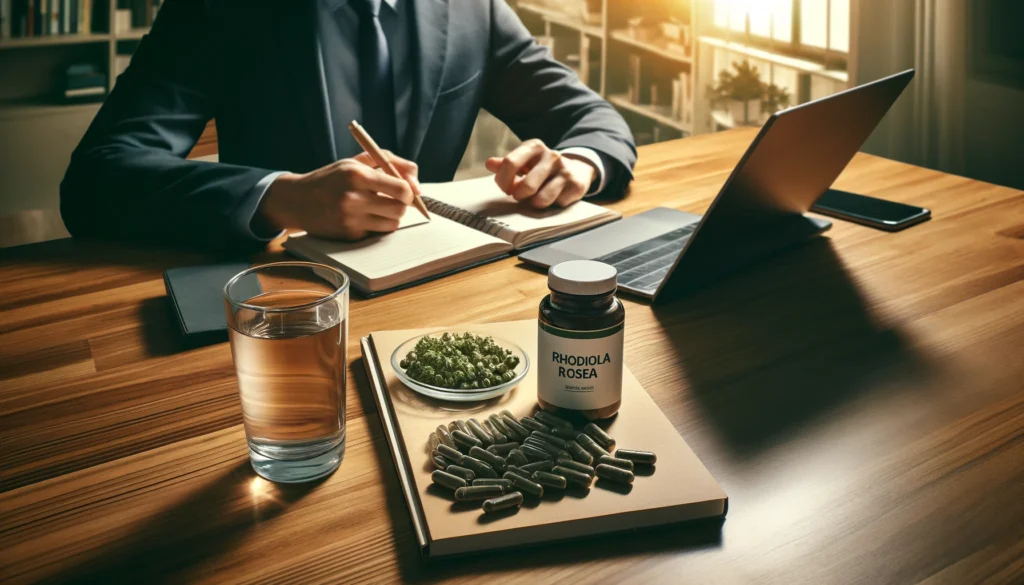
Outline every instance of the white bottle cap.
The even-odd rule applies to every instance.
[[[591,296],[607,294],[616,290],[616,284],[617,270],[612,266],[601,262],[590,260],[573,260],[560,263],[550,268],[548,274],[548,285],[550,289],[560,293],[585,296]]]

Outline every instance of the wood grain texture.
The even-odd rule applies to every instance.
[[[1020,583],[1024,574],[1024,193],[859,154],[835,186],[930,207],[935,219],[895,235],[837,221],[829,236],[675,303],[657,308],[627,300],[626,363],[730,496],[730,513],[724,524],[685,526],[428,564],[418,558],[410,524],[358,356],[358,339],[368,331],[531,318],[546,290],[545,277],[509,259],[399,293],[351,305],[348,450],[341,470],[318,484],[286,489],[257,479],[248,466],[229,348],[223,345],[185,351],[178,347],[164,301],[162,269],[211,260],[194,254],[64,241],[0,250],[0,574],[4,582],[220,582],[319,583],[421,581],[529,583],[653,582],[776,583]],[[658,205],[703,212],[754,135],[747,129],[643,147],[631,194],[608,205],[628,215]]]

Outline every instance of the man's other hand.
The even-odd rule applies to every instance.
[[[341,160],[306,174],[283,174],[273,181],[256,212],[267,222],[279,229],[294,228],[303,229],[311,235],[332,239],[358,240],[372,233],[383,233],[395,231],[407,207],[413,200],[414,189],[419,190],[417,164],[384,151],[405,180],[393,178],[376,167],[376,163],[365,153],[353,158]]]
[[[546,208],[552,205],[566,207],[586,195],[598,172],[592,164],[568,155],[564,155],[547,147],[543,142],[537,139],[526,141],[502,158],[492,157],[486,161],[486,168],[495,174],[495,182],[503,191],[519,201],[524,201],[537,208]]]

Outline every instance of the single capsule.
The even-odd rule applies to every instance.
[[[515,435],[516,440],[521,441],[529,436],[531,431],[525,427],[519,422],[510,418],[506,418],[504,421],[509,428]]]
[[[435,470],[431,475],[433,483],[434,483],[453,490],[467,486],[467,480],[462,477],[455,475],[445,471]]]
[[[435,454],[440,455],[451,462],[457,464],[463,455],[463,453],[444,444],[440,444],[434,453]]]
[[[599,444],[591,437],[588,435],[581,433],[576,439],[579,444],[590,453],[593,457],[597,458],[603,455],[609,455],[610,453]]]
[[[579,487],[588,488],[590,487],[592,481],[592,477],[584,473],[560,466],[555,466],[551,471],[551,473],[564,477],[568,483]]]
[[[571,457],[571,454],[564,450],[554,445],[538,439],[528,439],[526,443],[524,443],[524,447],[528,446],[533,447],[545,452],[550,455],[552,459],[563,454]]]
[[[433,454],[432,457],[432,461],[435,467],[440,470],[444,470],[451,463],[439,454]]]
[[[550,460],[542,460],[518,467],[524,471],[531,474],[536,471],[549,471],[555,466],[554,462]]]
[[[551,434],[562,439],[567,440],[576,440],[581,433],[575,429],[569,428],[557,427],[551,428]]]
[[[509,410],[505,409],[500,412],[500,415],[512,420],[514,422],[518,422],[518,420]]]
[[[528,417],[524,417],[520,420],[520,424],[531,431],[538,431],[547,432],[550,430],[549,427],[538,421],[532,418]]]
[[[478,478],[473,480],[472,484],[473,486],[482,485],[496,485],[502,487],[505,493],[512,491],[512,485],[509,480],[500,478]]]
[[[588,423],[584,428],[584,432],[592,438],[606,450],[615,448],[615,440],[602,429],[594,423]]]
[[[493,478],[497,478],[498,474],[493,468],[483,461],[474,457],[468,455],[464,455],[458,465],[472,471],[476,477]]]
[[[486,500],[500,496],[505,492],[501,485],[474,485],[470,486],[457,488],[454,495],[457,501],[471,501]]]
[[[607,464],[600,464],[595,467],[596,476],[600,478],[617,483],[624,484],[631,484],[634,479],[634,475],[631,471]]]
[[[512,432],[506,424],[502,418],[502,417],[496,414],[492,414],[487,418],[491,423],[500,433],[504,435],[512,441]]]
[[[450,433],[449,429],[443,425],[439,425],[435,432],[437,436],[441,443],[454,448],[455,444]]]
[[[469,449],[473,446],[478,446],[483,447],[483,443],[473,435],[465,433],[460,430],[456,430],[451,433],[452,437],[460,451],[468,452]]]
[[[438,437],[436,432],[429,434],[428,441],[429,451],[435,451],[437,448],[437,446],[442,443]]]
[[[507,436],[495,427],[495,426],[489,419],[485,419],[481,421],[481,425],[492,437],[495,444],[500,444],[508,442]]]
[[[507,465],[505,469],[506,473],[510,472],[521,476],[529,478],[532,474],[532,472],[526,471],[521,468],[521,467],[513,465]]]
[[[442,444],[437,447],[438,454],[439,454],[453,463],[458,463],[463,455],[460,451],[446,445]]]
[[[568,441],[565,448],[572,456],[574,460],[578,461],[587,465],[591,465],[594,460],[594,456],[586,450],[578,443],[575,441]]]
[[[554,435],[553,434],[541,431],[535,431],[531,433],[531,437],[533,437],[549,443],[563,449],[565,449],[567,441]]]
[[[492,513],[511,508],[521,506],[523,499],[522,492],[514,491],[501,496],[484,501],[482,506],[485,513]]]
[[[558,457],[555,462],[557,466],[587,474],[588,476],[593,477],[595,474],[594,468],[591,466],[566,457]]]
[[[454,432],[454,430],[460,430],[468,435],[472,436],[472,432],[465,421],[461,420],[457,420],[453,422],[456,425],[457,429],[450,429],[451,432]]]
[[[486,448],[487,451],[501,457],[507,457],[511,451],[518,448],[519,444],[515,442],[508,442],[506,443],[493,445]]]
[[[547,459],[553,459],[550,454],[531,444],[525,444],[519,450],[531,461],[537,461]]]
[[[543,486],[537,483],[532,480],[512,472],[506,472],[502,477],[511,481],[515,489],[522,492],[538,498],[543,497]]]
[[[480,423],[475,418],[471,418],[466,422],[475,437],[482,443],[484,447],[495,444],[494,437],[482,427]]]
[[[567,488],[567,479],[563,476],[545,471],[537,471],[533,473],[532,480],[548,488],[553,488],[561,490]]]
[[[598,460],[598,464],[610,465],[622,469],[629,471],[633,471],[634,465],[632,461],[611,456],[601,456]]]
[[[469,455],[485,463],[497,471],[501,471],[506,466],[506,461],[501,457],[483,449],[474,446],[470,450]]]
[[[515,449],[511,450],[506,458],[506,465],[524,465],[529,463],[529,460],[525,454],[519,447]]]
[[[543,410],[539,410],[534,414],[534,418],[551,427],[560,427],[566,429],[573,429],[572,423],[562,418]]]
[[[461,478],[467,483],[472,481],[476,478],[476,474],[471,470],[467,468],[456,465],[449,465],[445,470],[448,474],[455,475]]]
[[[657,458],[656,454],[652,452],[631,450],[619,449],[614,453],[617,458],[629,460],[637,464],[650,465],[655,465]]]

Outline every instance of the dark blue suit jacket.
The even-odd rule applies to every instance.
[[[317,43],[314,0],[168,0],[74,154],[61,187],[61,211],[68,230],[77,237],[157,240],[212,249],[261,246],[237,219],[258,181],[273,171],[308,172],[335,160]],[[422,181],[444,181],[452,179],[481,107],[505,122],[521,139],[538,138],[554,148],[588,147],[610,159],[607,192],[620,194],[629,183],[637,152],[628,127],[617,112],[535,42],[505,0],[411,0],[415,25],[413,49],[417,75],[408,131],[397,151],[418,163]],[[217,120],[220,164],[184,160],[211,117]]]

